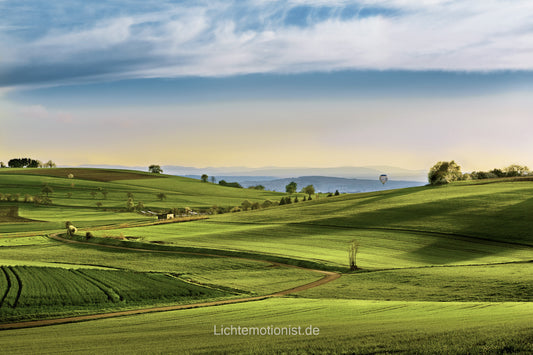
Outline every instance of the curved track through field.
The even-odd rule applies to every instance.
[[[213,257],[233,258],[245,260],[259,261],[278,266],[297,268],[314,272],[324,275],[321,279],[289,289],[266,295],[225,300],[179,305],[160,307],[155,307],[131,310],[112,312],[97,314],[51,319],[0,324],[0,330],[33,327],[60,324],[99,319],[122,316],[156,312],[177,310],[211,306],[215,306],[267,299],[268,298],[283,296],[317,287],[340,278],[341,274],[334,272],[312,269],[274,262],[259,260],[209,254],[176,251],[164,250],[151,250],[139,248],[132,248],[117,246],[89,243],[61,238],[56,233],[49,237],[62,242],[80,244],[110,248],[155,253],[185,254],[206,256]]]

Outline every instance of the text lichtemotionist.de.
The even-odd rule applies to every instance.
[[[313,336],[319,335],[320,329],[311,325],[305,327],[299,326],[277,327],[273,326],[261,327],[257,327],[227,326],[220,326],[214,325],[214,335],[221,336],[233,336],[237,335],[248,336],[296,336],[300,335]]]

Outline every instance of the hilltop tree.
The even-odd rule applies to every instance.
[[[459,165],[453,161],[447,162],[439,162],[433,166],[430,170],[428,174],[428,180],[431,185],[439,185],[446,184],[450,182],[460,180],[462,177],[461,169]]]
[[[165,200],[167,197],[165,193],[161,192],[157,194],[157,198],[161,201]]]
[[[150,165],[149,168],[149,172],[152,173],[160,174],[163,173],[163,172],[162,168],[158,165]]]
[[[56,166],[56,165],[53,161],[49,160],[49,161],[43,164],[43,167],[50,168],[55,168]]]
[[[203,174],[201,177],[202,182],[204,182],[204,183],[208,181],[208,177],[209,178],[207,174]]]
[[[308,185],[302,189],[302,192],[308,194],[310,200],[312,194],[315,194],[315,189],[313,185]]]
[[[211,176],[211,181],[214,185],[216,182],[216,178],[213,176]]]
[[[0,168],[6,168],[6,164],[5,166],[4,162],[0,161]]]
[[[290,194],[292,194],[296,192],[297,188],[297,183],[293,181],[286,185],[286,192]]]
[[[341,195],[340,194],[338,190],[336,190],[334,195],[337,196]]]

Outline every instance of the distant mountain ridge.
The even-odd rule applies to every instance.
[[[230,176],[235,177],[251,177],[250,180],[256,180],[278,179],[294,177],[319,176],[326,177],[335,177],[351,179],[366,179],[371,180],[376,179],[382,174],[387,174],[390,180],[400,181],[401,180],[406,181],[427,182],[427,171],[423,170],[412,170],[389,166],[342,167],[330,168],[301,168],[297,167],[293,168],[268,167],[260,168],[234,167],[210,167],[202,168],[168,165],[163,165],[162,168],[165,174],[185,176],[193,176],[205,174],[216,177],[217,179]],[[126,169],[147,171],[148,167],[109,165],[80,165],[80,167],[92,167],[105,168]],[[261,177],[257,179],[254,177]]]

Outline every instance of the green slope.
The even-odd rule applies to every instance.
[[[356,239],[360,244],[357,264],[364,269],[407,267],[431,265],[481,264],[533,260],[533,234],[529,215],[533,207],[533,182],[503,182],[483,185],[456,184],[442,187],[423,187],[373,193],[346,195],[262,210],[216,216],[208,220],[191,223],[124,229],[120,231],[125,235],[136,236],[145,241],[159,240],[172,245],[236,250],[289,256],[300,259],[308,259],[334,265],[347,265],[347,248],[349,241]]]

